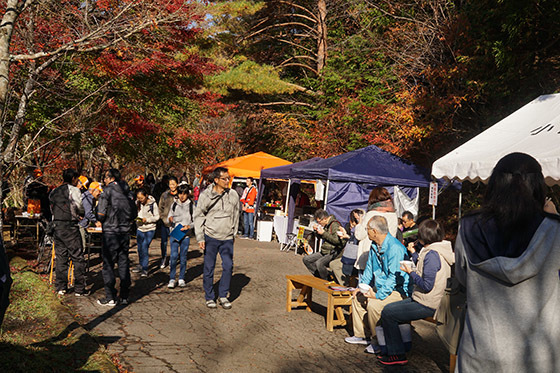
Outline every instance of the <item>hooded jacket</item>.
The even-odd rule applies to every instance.
[[[372,243],[367,234],[367,224],[373,216],[383,216],[387,221],[389,232],[393,237],[396,237],[398,226],[398,215],[394,212],[387,212],[375,210],[370,210],[365,215],[355,229],[355,236],[359,241],[357,259],[354,266],[359,270],[364,270],[368,259],[368,256]]]
[[[418,255],[417,270],[411,273],[411,276],[415,282],[415,286],[412,295],[413,300],[425,306],[433,309],[437,309],[444,293],[447,284],[447,280],[451,274],[451,267],[455,262],[455,255],[452,250],[451,241],[445,241],[436,242],[422,248]],[[424,266],[426,256],[431,253],[437,253],[436,261],[439,255],[439,269],[435,274],[432,287],[428,292],[422,290],[416,283],[421,281],[425,277]],[[431,280],[434,274],[430,274]],[[417,281],[417,276],[419,277]]]
[[[400,263],[404,258],[406,254],[406,249],[399,240],[392,236],[389,232],[380,247],[375,243],[372,244],[365,269],[360,279],[360,283],[364,283],[373,287],[377,299],[383,300],[394,291],[399,292],[404,299],[410,295],[412,284],[408,273],[400,270]]]
[[[200,194],[198,202],[194,212],[194,221],[196,238],[198,242],[205,242],[204,236],[207,235],[212,238],[223,241],[233,239],[238,227],[239,219],[239,196],[237,192],[231,189],[225,190],[222,198],[210,209],[211,206],[221,195],[214,191],[215,184],[211,184]]]
[[[525,250],[518,257],[488,256],[488,246],[499,235],[493,229],[494,225],[481,222],[479,214],[463,218],[460,226],[455,249],[456,257],[455,271],[457,279],[467,290],[467,308],[464,330],[459,345],[457,367],[457,372],[560,372],[560,221],[556,218],[545,217],[532,236]]]
[[[156,229],[156,224],[160,217],[158,207],[154,197],[150,195],[145,205],[138,202],[139,207],[138,210],[138,218],[141,219],[137,223],[138,230],[142,232],[147,232]],[[141,220],[145,218],[146,219],[145,223]]]
[[[194,214],[194,210],[191,206],[192,202],[190,199],[185,200],[185,202],[181,202],[179,198],[172,205],[169,210],[168,219],[173,216],[173,220],[172,227],[175,228],[179,223],[184,227],[188,226],[193,227],[193,218],[190,211]]]

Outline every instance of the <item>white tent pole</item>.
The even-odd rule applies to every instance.
[[[288,207],[290,195],[291,179],[288,179],[287,195],[286,196],[285,210],[284,212],[287,217],[288,215]]]
[[[328,194],[330,182],[331,181],[327,179],[327,182],[325,190],[324,199],[324,209],[326,210],[328,198]]]
[[[462,191],[460,191],[459,194],[459,199],[458,214],[458,218],[461,219],[462,215]]]

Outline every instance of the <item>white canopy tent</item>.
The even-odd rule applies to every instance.
[[[540,96],[470,140],[436,161],[432,167],[432,175],[436,177],[451,180],[487,181],[496,163],[504,156],[513,152],[520,152],[529,154],[539,161],[542,167],[545,178],[548,185],[560,184],[560,94],[553,94]]]

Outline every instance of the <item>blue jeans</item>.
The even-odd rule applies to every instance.
[[[155,229],[150,231],[144,232],[137,230],[137,242],[139,261],[140,265],[144,271],[148,271],[149,259],[149,246],[152,241],[155,234]]]
[[[434,309],[427,307],[409,298],[408,298],[401,301],[388,304],[384,307],[381,316],[381,321],[385,337],[388,355],[400,355],[405,354],[405,348],[398,324],[433,316],[435,312]]]
[[[161,252],[162,264],[165,259],[166,259],[167,255],[167,244],[170,233],[170,228],[165,226],[162,222],[161,229]]]
[[[222,275],[219,281],[219,288],[218,292],[220,298],[227,297],[232,276],[233,264],[233,239],[221,241],[205,235],[204,267],[203,270],[203,285],[206,300],[213,300],[216,298],[213,286],[214,280],[214,271],[218,252],[219,253],[222,261]]]
[[[253,238],[254,234],[254,212],[250,213],[251,212],[243,212],[244,222],[244,236],[251,238]]]
[[[176,275],[176,267],[178,255],[180,258],[180,268],[179,279],[185,280],[186,265],[187,261],[187,253],[189,248],[190,242],[190,238],[188,236],[179,241],[173,238],[170,239],[170,280],[174,280]]]

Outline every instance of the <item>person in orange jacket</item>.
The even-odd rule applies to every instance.
[[[244,234],[240,238],[248,238],[252,239],[254,234],[254,220],[255,206],[257,194],[257,190],[254,185],[254,180],[251,176],[246,179],[246,184],[247,186],[244,190],[241,199],[244,223]]]

